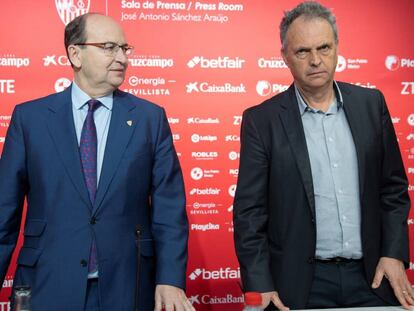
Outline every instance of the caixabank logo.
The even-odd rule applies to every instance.
[[[228,94],[242,93],[246,93],[246,87],[243,83],[235,84],[228,82],[218,84],[207,82],[200,82],[191,82],[186,85],[186,93],[190,94],[193,93],[207,93],[212,94],[216,93],[219,94],[223,94],[230,93]]]
[[[63,23],[66,25],[71,21],[78,16],[82,15],[89,12],[90,2],[89,0],[55,0],[55,3],[58,14]]]
[[[218,296],[206,294],[202,295],[198,294],[194,294],[196,295],[191,295],[189,298],[190,303],[195,306],[203,304],[206,305],[227,304],[240,304],[244,303],[244,299],[243,295],[235,296],[231,294],[228,294],[224,296]]]

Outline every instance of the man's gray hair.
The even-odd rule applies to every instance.
[[[321,5],[320,3],[312,1],[305,1],[289,11],[285,11],[284,16],[280,24],[280,37],[282,45],[282,50],[285,50],[287,46],[286,41],[286,34],[290,26],[295,19],[301,16],[303,16],[307,19],[321,18],[327,21],[331,25],[334,35],[335,44],[338,44],[338,33],[336,23],[336,18],[329,9]]]

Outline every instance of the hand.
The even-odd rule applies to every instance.
[[[280,299],[278,293],[275,291],[271,291],[273,292],[269,292],[261,293],[262,299],[262,308],[265,309],[270,303],[271,302],[280,310],[284,311],[288,311],[290,309],[284,305]]]
[[[195,311],[195,309],[187,298],[186,295],[182,289],[174,286],[166,285],[157,285],[155,291],[155,307],[154,311],[160,311],[163,309],[166,311]]]
[[[394,291],[394,293],[398,300],[400,302],[404,309],[411,310],[411,308],[414,304],[414,291],[406,275],[404,265],[402,261],[393,258],[385,257],[381,257],[377,266],[375,274],[372,285],[374,289],[379,287],[382,281],[383,277],[388,279]]]

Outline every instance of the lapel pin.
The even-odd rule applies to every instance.
[[[132,126],[132,122],[133,124],[132,120],[129,120],[126,122],[128,126]]]

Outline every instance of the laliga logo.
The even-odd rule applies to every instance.
[[[338,56],[338,61],[336,69],[336,72],[341,72],[345,70],[347,65],[347,61],[346,60],[343,56],[339,55]]]
[[[86,13],[89,11],[90,4],[90,0],[55,0],[55,3],[58,14],[64,24],[66,25],[76,17]]]
[[[69,79],[65,78],[59,78],[55,83],[54,87],[56,92],[60,92],[65,90],[66,88],[70,86],[71,82]]]
[[[385,61],[385,65],[388,70],[393,71],[397,70],[400,66],[400,61],[398,57],[394,55],[390,55],[388,56],[387,56]]]

